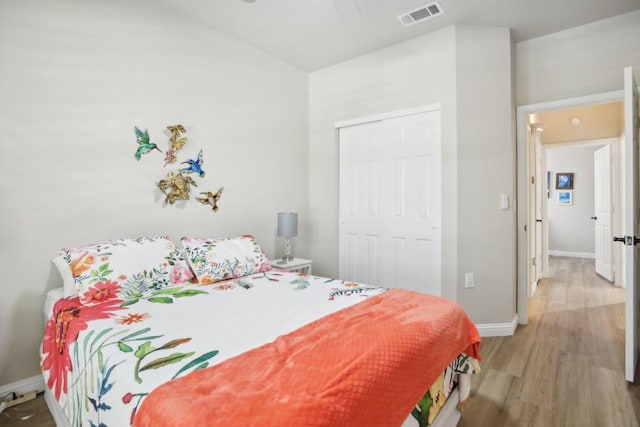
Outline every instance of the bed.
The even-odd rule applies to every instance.
[[[220,239],[181,238],[182,251],[167,236],[151,236],[62,249],[53,260],[63,278],[63,287],[49,291],[45,305],[46,324],[41,350],[41,367],[47,387],[44,397],[58,426],[293,425],[317,426],[356,425],[455,426],[470,389],[470,375],[478,371],[480,335],[459,305],[434,296],[323,277],[273,270],[252,236]]]

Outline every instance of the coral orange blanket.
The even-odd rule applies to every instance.
[[[440,298],[398,289],[393,289],[309,324],[276,340],[209,368],[200,370],[162,385],[147,396],[135,418],[134,426],[222,426],[245,425],[278,426],[388,426],[400,425],[433,382],[459,353],[464,352],[479,359],[479,335],[473,323],[457,304]]]

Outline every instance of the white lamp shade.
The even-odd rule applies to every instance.
[[[280,237],[297,237],[298,213],[286,212],[278,212],[277,235]]]

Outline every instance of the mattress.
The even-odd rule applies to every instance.
[[[292,333],[302,327],[386,292],[384,288],[320,277],[283,272],[265,272],[253,276],[220,282],[207,286],[178,286],[147,295],[132,306],[123,307],[116,303],[102,308],[82,307],[72,298],[62,298],[62,290],[55,289],[48,292],[45,304],[46,316],[57,313],[57,317],[50,318],[43,342],[43,374],[57,404],[48,399],[48,404],[61,409],[70,425],[125,425],[132,423],[143,402],[157,388],[166,382],[224,362]],[[444,385],[441,392],[430,389],[431,396],[423,398],[406,421],[421,425],[416,419],[429,400],[434,412],[441,407],[449,394],[456,396],[454,406],[468,395],[468,380],[461,397],[457,383],[458,373],[470,374],[477,369],[476,361],[464,354],[453,360],[439,381]],[[72,325],[61,321],[60,313],[74,313],[76,323]]]

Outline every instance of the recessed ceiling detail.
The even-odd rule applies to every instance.
[[[402,24],[406,26],[410,26],[414,24],[443,14],[444,12],[440,4],[436,1],[406,13],[398,16],[398,18]]]

